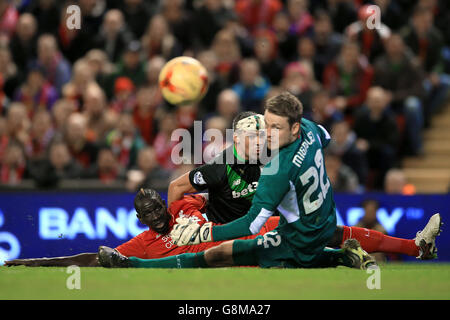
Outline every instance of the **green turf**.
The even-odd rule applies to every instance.
[[[381,289],[369,290],[366,285],[369,274],[364,271],[341,267],[334,269],[268,269],[246,268],[206,269],[122,269],[81,268],[81,289],[68,290],[66,284],[69,275],[66,268],[54,268],[0,267],[0,299],[143,299],[180,300],[265,299],[282,300],[313,299],[450,299],[450,264],[409,263],[411,264],[382,264],[380,271]]]

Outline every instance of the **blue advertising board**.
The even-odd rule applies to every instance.
[[[71,255],[83,252],[96,252],[99,245],[115,247],[147,229],[137,219],[133,205],[134,193],[100,192],[8,192],[0,194],[0,265],[6,260],[17,258],[47,257]],[[335,194],[338,224],[355,225],[363,214],[360,202],[369,198],[378,200],[381,206],[377,213],[377,218],[390,235],[410,239],[415,237],[417,231],[421,230],[433,213],[440,212],[445,223],[450,202],[450,195],[433,195],[395,196],[379,194],[353,195]],[[437,241],[439,261],[450,261],[450,232],[443,231]],[[416,260],[412,257],[405,257],[405,260]],[[161,195],[166,198],[166,194]]]

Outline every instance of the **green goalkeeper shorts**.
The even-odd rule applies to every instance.
[[[297,261],[292,249],[286,241],[283,241],[281,237],[276,230],[275,230],[250,240],[234,240],[233,245],[233,260],[235,265],[246,266],[258,266],[264,268],[297,268],[302,266]]]

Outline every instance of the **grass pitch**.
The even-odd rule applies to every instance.
[[[383,264],[380,269],[380,289],[368,289],[367,282],[372,275],[364,271],[340,267],[333,269],[269,269],[247,268],[197,269],[124,269],[80,268],[80,289],[67,289],[68,278],[73,274],[67,273],[67,268],[51,267],[30,268],[26,267],[0,267],[0,299],[147,299],[170,300],[239,300],[243,299],[260,300],[335,299],[450,299],[450,264],[422,263],[396,264]]]

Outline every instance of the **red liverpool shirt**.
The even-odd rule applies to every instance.
[[[143,259],[154,259],[186,253],[192,253],[204,251],[218,245],[224,241],[203,243],[197,245],[183,246],[178,246],[174,244],[169,234],[163,235],[159,234],[150,229],[145,231],[123,244],[115,248],[118,251],[123,255],[128,257],[132,256]],[[208,221],[203,217],[206,207],[206,199],[200,195],[186,195],[183,199],[173,202],[169,207],[168,212],[172,215],[172,219],[170,223],[172,228],[177,218],[184,217],[195,219],[201,225]],[[266,223],[258,234],[242,238],[240,239],[252,239],[259,235],[263,234],[274,229],[278,226],[279,217],[270,217]]]

